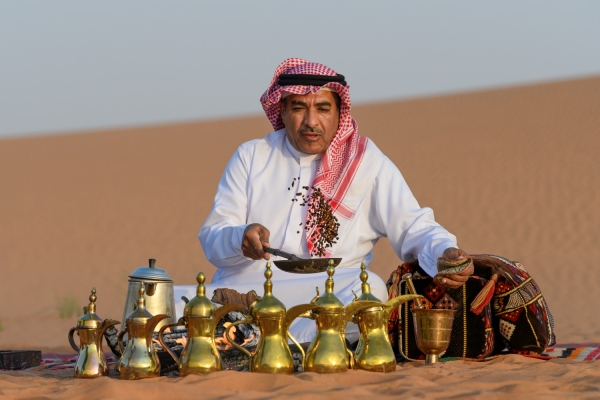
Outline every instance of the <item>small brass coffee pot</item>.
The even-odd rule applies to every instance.
[[[164,326],[159,330],[158,338],[162,346],[174,359],[177,363],[180,377],[190,374],[204,374],[222,370],[222,361],[215,344],[214,331],[220,319],[230,312],[238,310],[246,310],[242,304],[229,304],[216,309],[214,305],[206,296],[205,276],[201,271],[196,278],[198,284],[196,296],[187,303],[184,309],[184,315],[177,323]],[[180,358],[163,342],[163,333],[165,329],[174,327],[183,324],[187,329],[187,342]]]
[[[317,309],[318,305],[310,304],[303,304],[295,306],[286,311],[284,304],[272,295],[273,284],[270,279],[272,277],[271,264],[267,262],[265,274],[264,295],[259,301],[251,305],[250,310],[252,318],[234,322],[226,329],[226,338],[234,347],[248,355],[249,359],[249,370],[253,372],[291,374],[295,372],[291,351],[287,340],[288,336],[301,352],[304,360],[305,356],[303,349],[289,332],[289,327],[295,318],[308,311]],[[231,340],[230,332],[233,327],[240,324],[256,324],[262,333],[254,356],[247,350]]]
[[[157,324],[164,319],[171,317],[165,314],[161,314],[153,316],[146,310],[144,293],[145,291],[144,287],[145,283],[142,281],[139,288],[139,296],[136,309],[126,317],[126,328],[118,335],[118,342],[122,355],[118,363],[118,367],[120,378],[130,380],[154,377],[160,376],[160,362],[152,343],[152,335]],[[127,332],[128,336],[125,349],[123,345],[123,337]]]
[[[371,292],[369,283],[367,283],[368,275],[365,264],[362,263],[359,277],[362,282],[361,286],[362,292],[361,296],[356,298],[354,302],[363,301],[373,301],[378,303],[378,306],[361,310],[355,313],[351,320],[359,326],[360,335],[354,358],[355,361],[354,368],[375,372],[383,372],[385,373],[395,371],[396,367],[396,358],[388,336],[388,322],[391,312],[400,305],[406,302],[423,296],[417,295],[406,295],[394,297],[384,304],[375,296]]]
[[[345,307],[341,301],[336,297],[333,291],[334,285],[333,277],[335,270],[331,262],[327,269],[328,278],[325,283],[326,293],[321,297],[317,287],[317,296],[310,302],[319,306],[319,308],[311,311],[308,317],[316,320],[317,331],[306,353],[304,365],[304,372],[331,373],[345,372],[352,367],[354,362],[352,352],[347,349],[345,335],[346,325],[355,313],[363,309],[381,306],[381,302],[357,300]]]
[[[78,354],[76,365],[74,371],[74,378],[93,378],[108,375],[108,368],[102,346],[102,339],[105,331],[108,327],[121,323],[118,321],[108,319],[102,320],[96,313],[96,289],[93,288],[89,297],[90,302],[84,315],[79,318],[76,327],[71,328],[68,334],[68,339],[71,346]],[[78,348],[74,341],[73,335],[76,330],[80,339],[80,345]]]

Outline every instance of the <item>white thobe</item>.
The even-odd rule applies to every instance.
[[[250,223],[260,223],[270,230],[270,246],[309,259],[304,224],[307,206],[303,206],[297,193],[305,193],[302,186],[311,186],[320,162],[320,155],[308,155],[297,151],[291,146],[283,129],[271,133],[264,138],[242,144],[231,159],[220,181],[212,210],[200,230],[199,237],[208,260],[218,268],[206,292],[221,287],[228,287],[244,293],[253,289],[262,296],[266,261],[257,261],[244,257],[241,246],[244,231]],[[339,216],[338,242],[330,248],[331,256],[343,258],[334,275],[335,295],[346,305],[354,298],[352,291],[361,294],[359,275],[361,262],[370,263],[373,258],[373,247],[379,238],[386,237],[401,260],[419,259],[420,266],[432,276],[436,273],[436,261],[448,247],[456,247],[456,238],[435,222],[432,209],[419,206],[398,169],[370,140],[362,161],[343,200],[345,206],[354,211],[354,216],[350,219]],[[327,273],[309,274],[293,274],[282,271],[273,266],[273,293],[287,308],[310,301],[314,297],[316,285],[323,294]],[[297,319],[289,329],[299,342],[310,342],[315,332],[314,320]],[[372,293],[383,301],[387,300],[387,290],[383,280],[371,271],[369,277]],[[195,295],[195,285],[176,290],[177,299],[182,294],[191,297]],[[356,325],[347,329],[348,340],[356,340],[358,336]],[[271,255],[272,260],[280,259]]]

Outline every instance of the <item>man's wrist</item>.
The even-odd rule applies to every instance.
[[[453,242],[449,240],[439,243],[434,252],[435,260],[436,263],[438,258],[443,257],[445,252],[449,249],[458,249],[458,246]]]
[[[243,253],[242,246],[243,239],[245,235],[246,231],[249,226],[249,224],[246,224],[235,227],[232,239],[233,249],[234,247],[235,252],[241,256],[245,257]]]

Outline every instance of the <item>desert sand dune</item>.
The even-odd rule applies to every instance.
[[[210,209],[220,175],[237,146],[248,139],[263,137],[271,128],[265,116],[39,137],[0,140],[0,259],[3,278],[0,282],[0,347],[65,347],[67,330],[73,326],[93,286],[97,288],[99,316],[120,319],[127,286],[127,275],[153,257],[180,284],[191,284],[200,269],[210,277],[215,270],[205,259],[196,234]],[[600,147],[600,77],[429,98],[356,106],[353,113],[359,124],[359,133],[372,139],[400,169],[421,205],[434,208],[436,219],[458,237],[460,247],[470,252],[499,254],[523,263],[540,285],[554,315],[559,342],[600,342],[600,324],[596,307],[600,299],[600,273],[596,265],[600,255],[600,162],[597,154]],[[379,242],[371,269],[385,279],[400,262],[387,242]]]

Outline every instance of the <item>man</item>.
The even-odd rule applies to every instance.
[[[231,159],[219,184],[213,208],[200,231],[199,237],[208,260],[218,268],[212,282],[214,287],[229,287],[241,291],[255,289],[260,295],[266,260],[273,259],[262,247],[274,247],[306,259],[316,255],[334,256],[343,258],[334,275],[336,296],[347,305],[353,298],[352,290],[360,294],[359,267],[362,261],[369,265],[373,257],[373,247],[379,238],[386,236],[401,260],[419,259],[420,265],[432,276],[436,275],[436,260],[440,257],[459,259],[466,257],[467,253],[457,248],[455,237],[435,222],[431,208],[420,208],[396,166],[368,138],[358,136],[358,125],[350,114],[349,88],[344,77],[324,65],[293,58],[284,61],[277,69],[269,87],[260,100],[274,130],[265,137],[242,144]],[[313,297],[315,285],[323,288],[326,274],[292,274],[273,268],[274,294],[288,307],[307,302]],[[330,241],[331,247],[323,246],[322,231],[307,222],[311,217],[308,203],[301,201],[316,190],[323,194],[339,224],[336,240]],[[291,332],[301,342],[309,342],[314,334],[314,321],[298,320],[292,325]],[[472,265],[460,274],[441,277],[437,281],[449,287],[460,287],[474,271]],[[369,279],[373,294],[383,300],[387,298],[386,288],[382,279],[371,273]],[[350,341],[358,339],[358,329],[349,326],[347,336]]]

